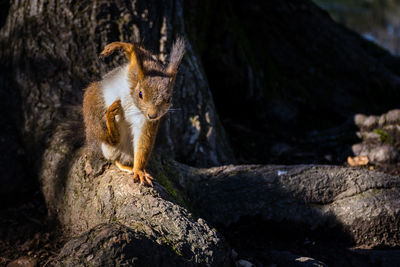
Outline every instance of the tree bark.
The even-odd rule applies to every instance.
[[[356,129],[351,118],[357,113],[370,114],[381,114],[397,107],[400,100],[399,59],[361,36],[333,21],[327,12],[321,9],[311,1],[303,0],[251,0],[246,2],[220,0],[222,1],[190,1],[191,10],[201,9],[205,10],[204,14],[194,13],[186,17],[196,22],[191,30],[201,53],[201,57],[219,114],[229,135],[239,162],[249,164],[258,163],[293,164],[309,163],[340,164],[346,160],[356,139],[353,133]]]
[[[168,255],[180,254],[182,261],[192,265],[199,264],[203,265],[220,266],[228,264],[230,260],[230,251],[229,247],[220,235],[202,219],[194,216],[184,208],[185,204],[189,204],[171,179],[170,172],[175,170],[160,163],[160,159],[154,159],[150,164],[153,175],[157,181],[153,188],[145,187],[133,182],[133,176],[122,172],[114,165],[103,160],[96,155],[87,154],[81,149],[76,150],[68,138],[65,138],[65,130],[61,125],[57,130],[44,155],[41,176],[42,189],[50,216],[57,219],[67,237],[73,237],[91,229],[99,224],[110,223],[119,223],[140,234],[140,240],[135,242],[153,242],[155,247],[159,245],[168,246],[174,253]],[[162,187],[159,182],[165,184]]]
[[[35,159],[39,158],[44,146],[44,142],[54,127],[55,120],[68,118],[68,114],[62,114],[61,108],[68,104],[80,104],[83,90],[91,81],[98,80],[109,68],[98,60],[98,56],[105,45],[113,41],[143,41],[143,45],[151,50],[164,62],[174,39],[180,35],[186,38],[187,51],[177,78],[173,98],[173,104],[177,111],[169,114],[164,122],[160,142],[171,154],[181,161],[200,166],[217,165],[233,161],[232,153],[216,113],[210,91],[199,60],[185,31],[182,0],[172,0],[161,3],[154,1],[113,1],[97,0],[88,2],[62,1],[14,1],[9,10],[7,20],[0,32],[1,61],[9,71],[3,74],[11,81],[7,86],[20,93],[21,107],[15,106],[13,112],[22,112],[24,138],[30,152],[34,154]],[[121,63],[123,57],[118,57],[111,62],[113,67]]]
[[[351,239],[352,244],[374,247],[379,246],[400,246],[398,226],[400,221],[399,178],[375,172],[331,166],[285,166],[259,165],[225,166],[199,170],[174,160],[200,167],[234,162],[231,150],[217,115],[198,54],[187,32],[182,0],[166,0],[162,5],[157,1],[97,1],[13,1],[9,9],[9,15],[0,31],[1,64],[0,84],[6,92],[16,91],[16,99],[6,105],[14,116],[20,121],[27,151],[37,165],[42,190],[50,216],[58,220],[65,234],[70,237],[80,235],[65,246],[58,259],[71,265],[106,263],[105,258],[113,259],[126,252],[124,263],[133,263],[133,257],[147,258],[150,252],[127,247],[136,242],[161,251],[151,264],[167,258],[178,264],[223,266],[231,263],[231,246],[205,219],[214,226],[223,229],[246,217],[261,216],[264,222],[282,222],[311,231],[321,228],[330,229]],[[64,109],[65,105],[81,103],[82,90],[89,82],[97,79],[111,67],[121,63],[122,57],[115,57],[108,67],[97,60],[98,54],[107,43],[118,40],[125,41],[141,40],[163,60],[176,35],[183,35],[187,40],[187,54],[182,64],[175,87],[174,104],[178,111],[168,115],[163,123],[158,142],[159,147],[149,165],[150,171],[156,179],[154,188],[145,188],[133,183],[131,176],[121,173],[116,167],[94,155],[87,154],[77,141],[82,140],[81,118],[76,109]],[[283,8],[278,10],[288,19],[294,9],[304,15],[315,8],[309,1],[303,7],[300,2],[282,1]],[[398,88],[398,82],[393,71],[385,69],[380,75],[387,78],[390,90]],[[278,53],[270,61],[273,67],[285,68],[287,60]],[[85,257],[85,261],[79,262],[67,259],[77,248]],[[277,78],[285,85],[291,76],[287,73]],[[115,251],[96,250],[104,243],[107,248],[118,247]],[[289,116],[288,123],[300,117],[290,117],[290,112],[281,112],[282,117]],[[366,65],[377,62],[375,56],[364,61]],[[277,43],[273,42],[268,46],[271,51],[277,50]],[[282,98],[276,100],[275,108],[283,103]],[[327,18],[318,11],[319,21]],[[351,33],[346,31],[346,38],[353,40]],[[333,95],[335,87],[329,87],[329,95]],[[341,103],[341,97],[337,97],[333,103]],[[344,73],[341,82],[348,81]],[[272,2],[266,6],[274,10]],[[94,249],[84,250],[88,246]]]
[[[65,129],[59,129],[54,136],[44,156],[44,163],[41,174],[44,194],[50,214],[58,219],[67,236],[75,236],[86,232],[81,239],[98,230],[89,230],[100,224],[119,223],[138,233],[146,240],[153,240],[155,246],[169,244],[171,249],[183,257],[184,261],[193,264],[223,265],[229,264],[231,256],[229,246],[222,238],[203,218],[219,229],[229,227],[243,218],[261,216],[265,223],[274,222],[286,224],[293,228],[311,232],[323,229],[335,232],[350,245],[369,247],[398,246],[400,242],[398,227],[400,220],[400,177],[360,169],[332,166],[297,165],[292,166],[260,165],[225,166],[205,169],[199,169],[178,163],[161,155],[155,155],[150,165],[150,171],[156,179],[154,188],[141,187],[133,181],[131,176],[120,171],[113,165],[73,147],[64,137]]]
[[[170,244],[167,240],[163,240],[160,245],[156,240],[150,238],[139,230],[133,230],[125,226],[115,223],[110,224],[100,224],[89,231],[70,241],[66,244],[57,258],[52,264],[56,266],[78,266],[82,265],[97,266],[187,266],[211,265],[216,266],[223,266],[230,262],[225,262],[219,261],[219,262],[194,260],[194,257],[188,259],[179,252],[174,244]]]
[[[261,215],[265,221],[284,222],[290,222],[291,226],[301,225],[313,230],[320,228],[333,229],[337,228],[342,235],[350,237],[353,244],[362,245],[370,247],[387,246],[398,246],[400,239],[398,228],[400,221],[400,177],[361,169],[335,166],[307,165],[280,166],[275,165],[245,165],[241,166],[226,166],[207,169],[191,169],[188,174],[191,179],[184,179],[195,208],[205,218],[215,225],[223,225],[228,226],[238,221],[241,217]]]

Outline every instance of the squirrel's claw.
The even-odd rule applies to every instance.
[[[134,171],[134,175],[133,176],[134,182],[139,182],[140,180],[140,185],[151,186],[152,188],[153,184],[152,181],[154,178],[148,173],[144,170],[137,170],[139,171]]]
[[[111,114],[115,115],[119,114],[121,106],[121,100],[117,100],[115,101],[108,107],[107,112],[109,113],[113,113]]]

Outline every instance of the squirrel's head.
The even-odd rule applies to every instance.
[[[167,113],[171,106],[171,101],[175,80],[178,70],[179,65],[185,52],[185,44],[183,38],[177,38],[172,47],[168,64],[164,66],[148,51],[136,44],[125,43],[121,42],[115,42],[107,45],[100,56],[107,56],[117,49],[123,49],[130,62],[128,78],[131,86],[130,93],[134,102],[148,120],[157,120]]]

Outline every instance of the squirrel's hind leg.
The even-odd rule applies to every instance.
[[[122,171],[127,172],[131,174],[133,173],[133,169],[132,167],[121,164],[119,161],[115,160],[115,165]]]

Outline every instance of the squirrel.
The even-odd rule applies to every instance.
[[[153,178],[145,169],[153,148],[161,118],[167,113],[171,106],[171,98],[178,68],[185,52],[185,43],[182,37],[178,37],[172,47],[168,64],[164,65],[160,61],[156,60],[154,55],[143,47],[136,43],[114,42],[106,45],[99,57],[109,57],[116,49],[124,51],[129,63],[115,69],[104,75],[101,81],[91,83],[85,90],[83,104],[83,112],[86,140],[87,145],[101,150],[103,156],[108,160],[113,161],[120,170],[133,174],[133,180],[152,187]]]

